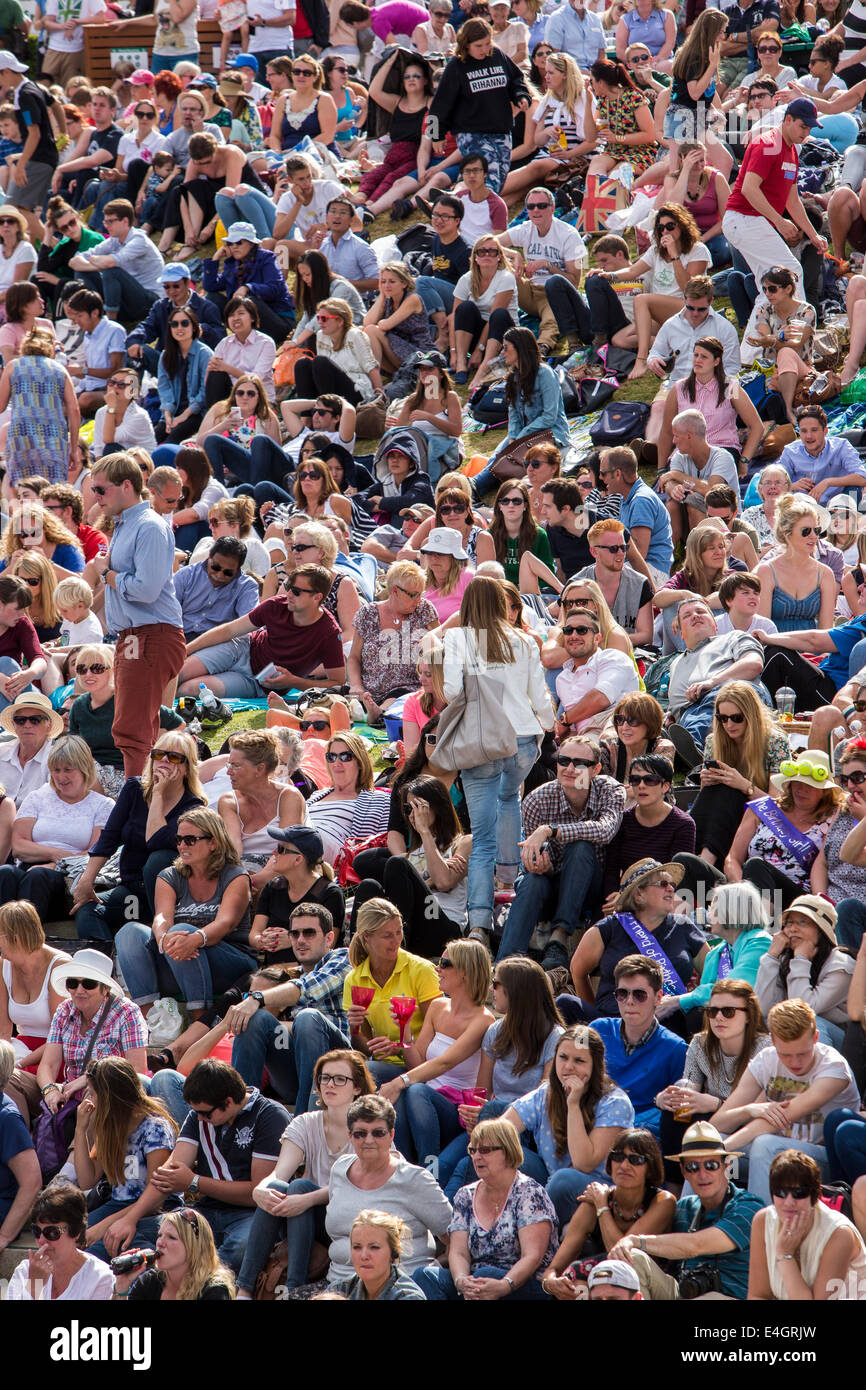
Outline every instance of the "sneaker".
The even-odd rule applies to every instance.
[[[466,939],[481,942],[488,950],[490,949],[489,934],[487,930],[479,927],[475,927],[468,932]]]
[[[542,970],[547,971],[560,967],[568,968],[569,962],[569,955],[565,947],[558,940],[551,940],[548,944],[541,965]]]
[[[687,729],[678,724],[674,723],[667,728],[667,736],[673,744],[678,757],[685,766],[687,773],[699,766],[703,761],[703,754]]]

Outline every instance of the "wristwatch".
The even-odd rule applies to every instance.
[[[250,992],[248,996],[256,1001],[260,1008],[265,1006],[264,996],[262,992],[258,990]]]
[[[194,1194],[198,1193],[199,1189],[200,1178],[198,1174],[194,1174],[189,1184],[188,1189],[189,1192]]]

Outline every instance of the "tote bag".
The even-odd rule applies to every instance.
[[[450,702],[440,716],[434,762],[442,771],[461,771],[515,755],[517,751],[517,736],[503,709],[503,687],[508,674],[507,666],[501,676],[497,673],[465,671],[463,691]]]

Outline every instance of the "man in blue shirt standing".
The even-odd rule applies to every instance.
[[[618,517],[628,531],[653,580],[661,587],[670,576],[673,559],[673,547],[671,521],[666,507],[659,496],[638,477],[637,460],[633,451],[625,446],[607,450],[603,455],[599,474],[609,494],[619,494],[623,499]]]
[[[568,0],[548,19],[545,32],[545,39],[555,50],[569,53],[575,60],[582,71],[587,72],[594,62],[605,57],[605,37],[600,15],[586,9],[585,0]]]
[[[851,443],[842,437],[827,437],[828,418],[820,405],[801,406],[796,412],[799,440],[785,446],[777,464],[788,471],[794,492],[807,492],[813,500],[825,505],[844,488],[862,489],[866,484],[866,466]]]
[[[140,776],[159,733],[159,711],[165,686],[180,673],[186,651],[181,612],[173,581],[175,550],[173,533],[169,524],[141,500],[145,480],[137,463],[128,454],[118,453],[99,459],[92,467],[93,490],[106,516],[115,519],[110,551],[93,559],[87,573],[104,581],[107,630],[118,634],[115,661],[115,710],[111,737],[123,753],[125,777]]]

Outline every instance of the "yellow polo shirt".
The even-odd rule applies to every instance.
[[[351,989],[353,985],[374,988],[376,992],[367,1012],[367,1018],[375,1036],[398,1038],[398,1027],[390,1013],[390,1000],[395,996],[414,997],[421,1005],[441,995],[436,968],[427,960],[410,953],[400,948],[394,971],[384,986],[378,985],[371,973],[369,958],[349,972],[344,981],[343,1005],[346,1010],[352,1005]],[[412,1017],[410,1026],[413,1038],[417,1038],[424,1020],[418,1007]],[[397,1052],[381,1059],[396,1064],[403,1062],[402,1053]]]

